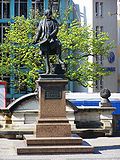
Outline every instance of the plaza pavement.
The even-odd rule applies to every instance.
[[[19,155],[18,157],[16,150],[17,147],[20,147],[25,145],[26,144],[24,140],[14,140],[10,139],[0,138],[0,160],[120,160],[120,137],[98,137],[100,138],[84,139],[84,143],[88,143],[93,146],[95,147],[95,152],[91,154],[73,154],[55,155]]]

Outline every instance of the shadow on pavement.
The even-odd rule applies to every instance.
[[[103,146],[95,147],[95,150],[103,151],[104,150],[111,150],[120,149],[120,145],[114,145],[112,146]]]
[[[94,151],[93,154],[101,154],[97,148],[93,146],[94,147]],[[83,140],[82,145],[87,146],[91,146],[88,142],[84,141]]]

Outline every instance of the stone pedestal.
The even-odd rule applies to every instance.
[[[66,106],[65,91],[65,87],[68,81],[61,78],[62,77],[57,77],[53,75],[49,75],[48,79],[47,77],[46,79],[46,74],[44,79],[44,76],[42,77],[37,81],[39,89],[39,102],[40,108],[38,124],[36,126],[36,137],[67,137],[71,136],[71,127],[66,117]]]
[[[66,106],[65,91],[65,87],[68,82],[68,81],[64,79],[63,75],[52,75],[48,74],[50,75],[41,75],[40,79],[38,80],[37,81],[39,97],[39,106],[40,108],[38,121],[36,127],[36,133],[34,136],[30,137],[26,137],[26,139],[27,147],[22,148],[18,148],[17,151],[18,154],[37,154],[66,153],[89,153],[93,152],[93,147],[89,146],[82,146],[82,139],[79,137],[71,137],[71,126],[68,121],[66,117]]]

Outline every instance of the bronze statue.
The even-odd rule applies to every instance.
[[[56,55],[58,56],[58,60],[60,64],[63,64],[63,62],[61,58],[61,44],[59,40],[57,39],[58,27],[59,26],[57,21],[56,20],[52,18],[52,11],[48,9],[48,10],[45,11],[44,16],[45,14],[45,19],[41,20],[39,23],[37,31],[35,38],[35,40],[34,44],[39,44],[40,46],[40,54],[44,56],[45,57],[46,67],[46,74],[49,74],[51,72],[50,68],[50,64],[49,55]]]

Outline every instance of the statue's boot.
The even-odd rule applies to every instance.
[[[62,64],[64,64],[64,62],[60,59],[59,58],[59,63]]]
[[[60,64],[64,64],[63,60],[62,59],[60,54],[58,57],[58,61]]]
[[[50,74],[50,70],[46,69],[46,74]]]

